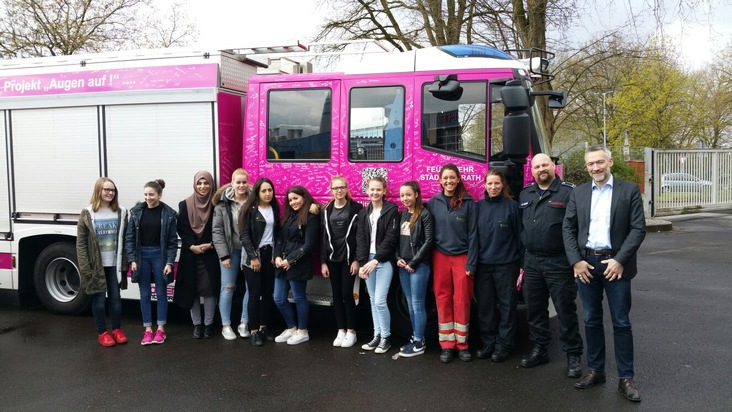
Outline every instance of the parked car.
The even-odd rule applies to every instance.
[[[711,187],[712,183],[709,181],[701,179],[689,173],[668,173],[661,176],[661,192],[689,192],[700,191],[707,187]]]

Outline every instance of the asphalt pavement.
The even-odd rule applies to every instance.
[[[353,348],[332,348],[335,331],[330,308],[312,308],[311,341],[297,346],[270,343],[261,348],[252,347],[247,340],[224,341],[218,327],[212,340],[193,340],[186,312],[173,310],[168,328],[168,339],[162,346],[141,346],[142,327],[136,302],[126,302],[123,324],[131,343],[106,349],[98,345],[91,314],[75,317],[54,315],[41,308],[30,310],[0,309],[0,409],[10,411],[129,410],[384,411],[473,411],[477,410],[608,411],[638,410],[655,411],[732,411],[732,269],[732,214],[710,213],[674,218],[672,231],[649,232],[639,253],[639,275],[633,281],[633,308],[631,312],[635,342],[636,381],[643,397],[641,404],[633,404],[618,395],[610,321],[606,314],[606,330],[608,346],[607,383],[585,391],[573,388],[574,380],[564,377],[565,358],[556,339],[557,320],[553,320],[554,337],[550,349],[551,363],[530,370],[517,366],[522,352],[529,349],[525,332],[519,334],[519,347],[505,363],[495,364],[487,360],[441,364],[434,336],[429,340],[425,356],[393,359],[396,347],[383,356]],[[359,329],[359,346],[371,337],[367,327]],[[275,332],[282,331],[278,322]]]

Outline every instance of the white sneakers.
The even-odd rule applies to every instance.
[[[275,338],[275,342],[280,343],[286,343],[289,345],[296,345],[305,342],[309,340],[309,333],[294,328],[292,329],[286,329],[279,335]]]
[[[296,332],[292,334],[290,338],[287,340],[287,344],[290,345],[297,345],[301,343],[305,342],[309,340],[309,334],[306,332],[301,331],[303,330],[297,330]]]
[[[356,340],[356,332],[347,332],[339,331],[336,338],[333,342],[333,347],[340,347],[347,348],[351,347],[355,344]]]
[[[236,335],[233,331],[231,327],[232,326],[226,325],[222,328],[222,332],[223,337],[227,340],[236,340]]]
[[[336,338],[333,342],[333,346],[336,347],[341,347],[343,341],[346,336],[346,333],[342,331],[339,331]]]
[[[289,338],[291,338],[294,334],[294,330],[292,329],[285,329],[281,334],[276,337],[275,338],[275,342],[278,343],[283,343],[288,342]]]
[[[243,338],[247,338],[251,336],[248,326],[246,323],[242,323],[237,327],[239,336]]]
[[[352,347],[356,342],[357,338],[356,333],[354,332],[347,332],[341,343],[341,347],[346,348]]]

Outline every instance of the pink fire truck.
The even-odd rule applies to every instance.
[[[149,180],[162,177],[168,183],[162,200],[174,206],[191,192],[194,172],[209,169],[220,184],[228,182],[232,169],[243,166],[253,178],[271,178],[280,194],[295,184],[305,185],[319,200],[327,200],[329,178],[337,174],[347,177],[356,200],[367,201],[363,190],[369,177],[378,174],[385,176],[393,189],[406,180],[418,180],[427,199],[439,191],[438,172],[443,163],[456,163],[473,197],[482,197],[483,178],[489,168],[501,168],[509,177],[515,192],[531,177],[526,162],[530,153],[549,152],[535,99],[547,98],[551,108],[563,108],[566,95],[562,92],[532,92],[532,84],[545,78],[549,54],[540,50],[526,51],[523,60],[489,46],[455,45],[368,56],[349,69],[330,73],[284,74],[256,74],[262,64],[234,51],[191,50],[163,50],[0,61],[0,192],[7,196],[0,204],[0,297],[18,306],[32,305],[37,297],[48,309],[62,313],[77,313],[88,306],[88,297],[80,293],[74,246],[78,213],[88,202],[93,183],[98,176],[110,176],[119,186],[121,204],[129,208],[142,199],[142,186]],[[314,304],[330,304],[328,281],[317,276],[307,291]],[[140,298],[136,286],[122,292],[125,299]]]

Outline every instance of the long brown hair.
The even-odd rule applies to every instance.
[[[409,181],[402,184],[401,187],[408,187],[414,191],[415,195],[415,203],[414,205],[415,211],[412,215],[409,222],[409,228],[411,229],[420,217],[421,213],[424,208],[424,206],[422,198],[421,189],[417,181]]]
[[[244,233],[247,228],[248,220],[257,210],[259,203],[259,193],[262,185],[265,183],[269,184],[273,190],[273,198],[269,205],[272,209],[276,226],[280,215],[279,204],[276,197],[275,185],[267,178],[258,178],[249,194],[248,198],[240,210],[239,223],[240,233]]]
[[[508,199],[512,199],[509,188],[508,183],[504,174],[500,170],[494,169],[490,169],[485,177],[484,182],[487,182],[488,176],[498,176],[500,179],[503,187],[502,192],[503,196]]]
[[[119,210],[118,195],[118,190],[116,184],[110,179],[106,177],[101,177],[96,180],[94,186],[93,193],[90,201],[92,210],[95,212],[97,212],[101,206],[102,200],[102,194],[103,186],[105,182],[109,182],[114,185],[115,193],[114,198],[110,201],[109,206],[111,210],[115,212]]]
[[[458,178],[458,183],[457,183],[454,195],[452,197],[450,205],[452,209],[456,209],[461,207],[463,202],[464,197],[467,192],[458,168],[455,164],[450,163],[442,166],[439,173],[440,180],[444,172],[449,170],[454,172]],[[444,188],[443,191],[444,194]]]
[[[307,222],[308,216],[312,205],[320,206],[319,205],[305,187],[297,185],[292,187],[287,191],[285,199],[285,212],[283,218],[283,222],[287,220],[292,215],[296,215],[299,226],[304,226]],[[303,204],[300,210],[296,211],[290,206],[289,199],[289,194],[295,194],[303,198]]]

